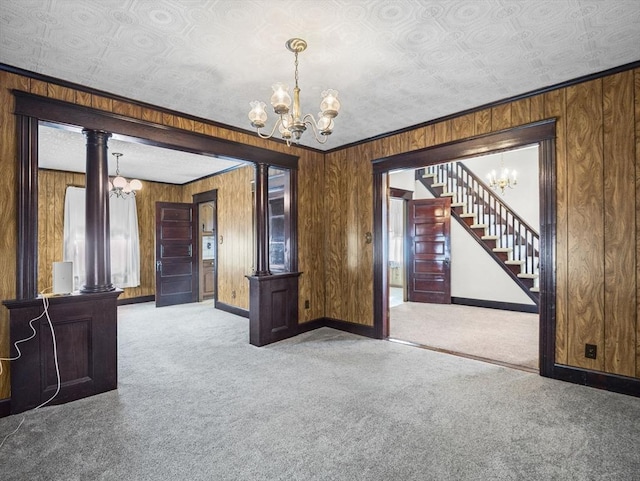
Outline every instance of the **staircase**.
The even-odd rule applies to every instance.
[[[539,234],[521,218],[499,199],[493,190],[461,163],[451,162],[416,170],[416,180],[420,182],[436,197],[451,197],[451,214],[522,289],[535,303],[539,306]]]

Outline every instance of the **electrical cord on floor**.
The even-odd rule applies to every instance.
[[[0,376],[2,373],[2,361],[13,361],[19,359],[22,354],[18,346],[21,343],[26,342],[34,338],[37,334],[37,332],[33,325],[34,322],[46,316],[52,338],[54,361],[57,379],[57,385],[55,393],[48,399],[33,409],[33,411],[37,410],[51,402],[59,393],[61,386],[61,382],[58,359],[57,348],[57,343],[53,326],[48,310],[49,304],[48,298],[43,294],[46,290],[41,292],[43,304],[43,313],[29,321],[29,326],[32,330],[32,334],[26,338],[13,342],[18,354],[17,356],[8,358],[0,358]],[[18,432],[18,431],[26,419],[26,415],[23,415],[22,419],[14,431],[6,435],[0,443],[0,450],[9,437]]]

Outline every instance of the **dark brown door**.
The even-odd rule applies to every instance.
[[[157,307],[194,302],[198,301],[198,264],[197,245],[196,212],[194,204],[156,202],[156,290],[155,299]]]
[[[407,227],[408,247],[407,254],[408,301],[415,302],[447,304],[451,303],[450,262],[450,198],[439,198],[435,199],[408,200]]]

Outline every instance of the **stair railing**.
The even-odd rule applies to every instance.
[[[477,224],[487,224],[486,235],[496,236],[496,248],[511,248],[511,260],[522,262],[523,267],[521,272],[527,274],[537,273],[539,258],[539,233],[501,200],[487,184],[461,163],[456,161],[447,163],[429,166],[417,173],[421,178],[423,174],[433,174],[435,184],[441,184],[443,193],[455,194],[452,200],[453,208],[458,204],[464,213],[476,213]]]

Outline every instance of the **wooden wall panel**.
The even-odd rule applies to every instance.
[[[350,319],[360,324],[373,326],[373,243],[367,243],[367,239],[373,237],[373,177],[371,160],[367,153],[366,147],[358,145],[353,151],[352,156],[355,173],[353,177],[354,183],[352,190],[357,193],[356,216],[357,231],[356,236],[357,268],[354,272],[357,278],[351,280],[356,288],[355,297],[350,299],[358,299],[360,302],[350,304]]]
[[[568,189],[567,166],[566,131],[566,89],[551,91],[545,95],[543,100],[544,116],[548,118],[557,118],[556,125],[556,282],[557,286],[556,293],[556,362],[560,364],[568,364],[568,347],[567,343],[568,329],[568,243]]]
[[[13,113],[14,107],[14,96],[10,93],[12,89],[29,90],[29,81],[23,77],[5,72],[0,72],[0,137],[0,167],[2,171],[0,178],[0,230],[0,293],[0,299],[15,299],[16,275],[16,254],[17,222],[16,207],[17,203],[16,186],[18,176],[17,167],[17,127]],[[8,311],[3,305],[0,309],[0,357],[9,357],[9,321]],[[3,362],[3,372],[0,376],[0,400],[9,397],[10,391],[10,370],[7,362]]]
[[[600,79],[567,88],[567,153],[568,175],[568,287],[569,341],[568,361],[570,365],[603,371],[604,365],[604,283],[603,158],[602,97],[602,81]],[[596,345],[600,354],[596,360],[584,358],[586,343]]]
[[[449,120],[435,124],[435,143],[440,144],[448,142],[452,140],[452,130],[451,126],[452,122]]]
[[[326,231],[325,284],[326,294],[325,309],[327,317],[336,319],[347,320],[348,315],[343,306],[346,286],[346,272],[349,266],[347,256],[346,213],[349,209],[346,198],[346,179],[350,174],[348,167],[345,151],[339,151],[327,155],[325,159],[325,209]]]
[[[603,78],[604,165],[604,230],[605,234],[604,315],[605,320],[604,359],[604,371],[634,377],[636,370],[636,251],[635,238],[629,235],[629,227],[635,225],[635,186],[634,85],[633,70]]]
[[[218,189],[218,203],[217,207],[218,227],[218,300],[223,303],[249,310],[249,283],[245,276],[252,274],[254,259],[253,226],[253,203],[252,182],[255,176],[255,168],[251,164],[233,171],[186,185],[183,191],[182,202],[192,202],[193,194]]]
[[[474,113],[475,132],[477,136],[478,135],[488,133],[491,131],[491,109],[483,109],[485,110],[478,111]]]
[[[471,137],[475,135],[475,115],[473,113],[452,119],[452,140],[457,140],[466,138]]]
[[[635,116],[635,158],[636,162],[635,169],[635,183],[636,187],[635,196],[636,201],[635,205],[636,213],[635,230],[636,252],[636,271],[635,275],[636,283],[636,371],[635,376],[640,378],[640,305],[638,301],[640,298],[640,237],[639,233],[640,225],[640,69],[634,70],[634,94]]]
[[[325,297],[324,252],[325,226],[324,217],[325,208],[323,188],[325,183],[324,158],[323,154],[307,154],[299,160],[298,183],[298,267],[302,274],[299,279],[299,323],[305,322],[325,317],[324,301]],[[305,309],[305,300],[309,300],[309,309]]]
[[[531,121],[531,98],[526,98],[521,100],[511,103],[511,122],[513,126],[529,124]]]
[[[491,127],[492,131],[497,131],[509,128],[512,124],[511,103],[500,105],[492,108],[491,111],[492,120]]]
[[[530,103],[530,121],[533,122],[539,121],[549,117],[545,116],[544,103],[544,95],[540,94],[532,97],[529,99]]]

